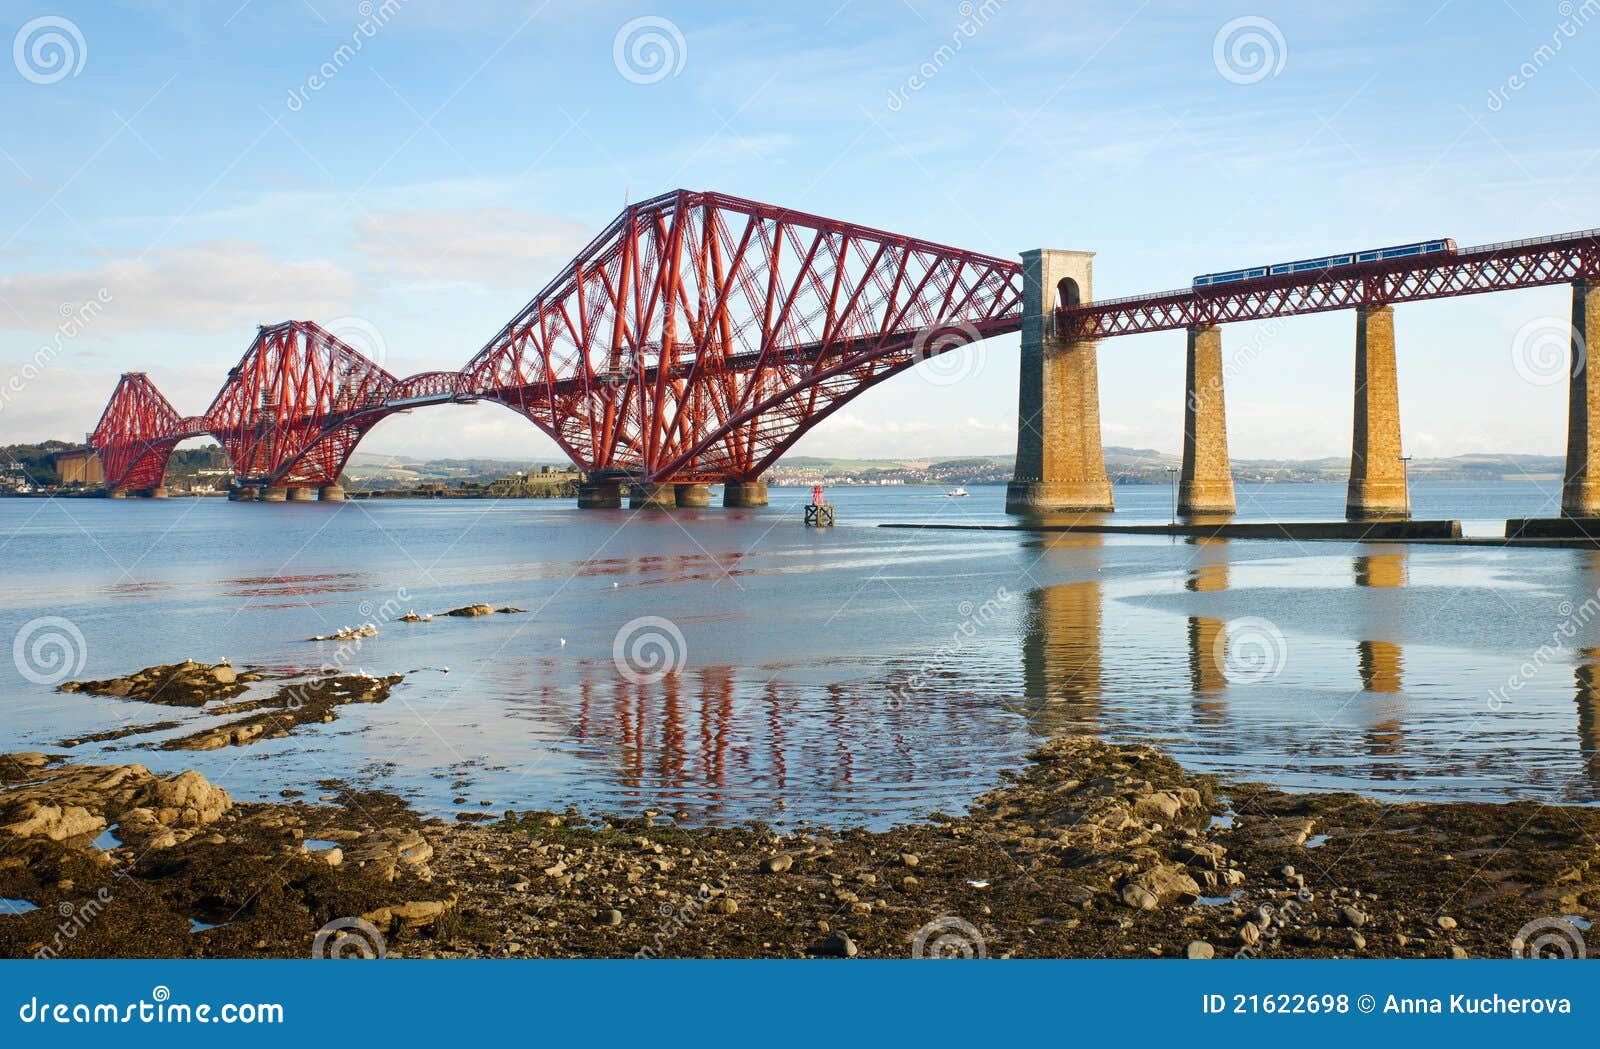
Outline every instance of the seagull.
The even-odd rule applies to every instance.
[[[559,641],[560,646],[564,647],[567,643],[567,640],[564,638],[560,638]]]

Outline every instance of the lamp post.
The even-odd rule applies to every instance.
[[[1411,520],[1409,489],[1409,466],[1412,456],[1408,455],[1401,455],[1396,458],[1402,463],[1403,471],[1404,506],[1404,519]]]

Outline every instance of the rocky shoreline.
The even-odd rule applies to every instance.
[[[592,819],[574,812],[504,812],[477,822],[423,819],[395,797],[326,784],[319,802],[240,803],[193,771],[160,778],[139,765],[90,766],[34,753],[0,756],[0,894],[17,914],[0,907],[0,955],[14,957],[290,957],[384,953],[389,957],[1436,957],[1509,957],[1515,952],[1575,953],[1600,901],[1600,809],[1535,804],[1386,804],[1349,794],[1294,794],[1191,774],[1154,748],[1070,735],[1053,740],[967,811],[885,831],[781,833],[767,827],[690,827],[657,810]]]

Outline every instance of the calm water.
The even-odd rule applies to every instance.
[[[0,641],[39,617],[64,616],[83,637],[81,676],[100,677],[185,658],[310,671],[329,661],[374,673],[409,672],[387,704],[341,708],[338,721],[244,748],[201,754],[144,750],[164,733],[76,749],[76,756],[200,769],[244,798],[339,778],[400,792],[431,812],[573,805],[586,811],[684,808],[711,819],[886,824],[961,806],[1050,734],[1074,728],[1163,743],[1191,766],[1301,788],[1337,786],[1390,797],[1600,799],[1600,555],[1583,551],[1308,544],[876,529],[879,521],[1002,521],[1003,488],[977,487],[962,501],[932,489],[835,489],[840,527],[807,531],[798,520],[807,491],[777,489],[763,511],[579,512],[565,503],[484,501],[242,505],[214,499],[147,502],[0,500]],[[210,720],[196,711],[56,693],[7,664],[0,749],[47,749],[64,737],[180,717],[186,734]],[[1417,516],[1457,516],[1492,534],[1505,516],[1552,512],[1554,486],[1415,486]],[[1241,489],[1241,517],[1337,518],[1344,494],[1338,486],[1285,485]],[[410,608],[431,613],[477,601],[517,605],[529,613],[409,624],[387,621]],[[1166,520],[1166,488],[1119,488],[1120,521]],[[382,631],[346,658],[306,637],[376,618]],[[681,670],[658,678],[647,659],[664,652]]]

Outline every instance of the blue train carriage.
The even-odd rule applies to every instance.
[[[1360,264],[1440,253],[1454,254],[1457,249],[1455,241],[1448,237],[1433,240],[1351,253],[1318,257],[1260,267],[1254,267],[1201,275],[1194,278],[1193,286],[1198,288],[1222,285],[1271,276],[1278,276],[1330,270]]]
[[[1267,276],[1268,271],[1266,267],[1257,267],[1204,275],[1196,277],[1193,282],[1195,287],[1203,287],[1230,283],[1259,278]]]
[[[1435,240],[1395,246],[1357,253],[1356,258],[1357,263],[1364,263],[1441,253],[1455,254],[1457,250],[1456,242],[1449,237]]]

